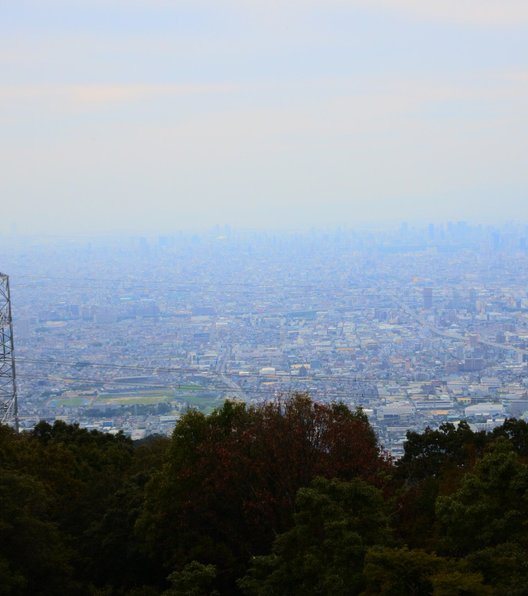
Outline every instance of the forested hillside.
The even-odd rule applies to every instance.
[[[409,432],[404,457],[395,463],[381,449],[365,415],[339,404],[317,404],[301,394],[285,400],[254,406],[230,401],[208,416],[191,410],[180,419],[171,438],[153,437],[135,444],[123,435],[111,436],[58,422],[52,426],[42,421],[33,431],[16,435],[9,427],[0,427],[0,594],[27,595],[249,595],[460,594],[528,594],[528,424],[512,419],[491,433],[475,433],[464,423],[418,434]]]

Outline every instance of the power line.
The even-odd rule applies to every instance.
[[[180,384],[175,383],[173,384],[151,383],[142,382],[133,384],[146,389],[154,389],[172,391],[181,390],[188,393],[195,393],[214,391],[221,392],[228,395],[230,394],[236,397],[241,393],[248,394],[249,397],[256,395],[268,396],[275,393],[313,391],[316,393],[321,393],[329,394],[333,397],[346,398],[351,398],[366,397],[367,393],[364,391],[357,391],[344,389],[333,389],[329,390],[313,388],[305,388],[295,386],[291,383],[287,383],[285,387],[277,383],[277,387],[270,386],[268,389],[258,388],[242,388],[238,390],[225,385],[212,384],[214,385],[196,386],[196,389],[186,389]],[[45,379],[50,382],[59,381],[70,383],[84,383],[94,385],[110,385],[119,386],[124,388],[124,384],[113,380],[50,375],[51,379]],[[42,376],[23,373],[18,376],[23,380],[43,380]],[[131,388],[129,397],[138,392]],[[60,396],[54,396],[49,399],[60,399]],[[114,394],[116,398],[121,394]],[[109,399],[113,398],[109,396],[105,397]],[[175,394],[174,398],[179,399]],[[123,392],[122,396],[127,394]]]
[[[152,288],[152,286],[162,286],[166,291],[208,287],[213,288],[257,288],[270,290],[295,288],[306,290],[325,290],[346,289],[354,291],[360,291],[373,288],[370,286],[356,287],[348,281],[341,284],[329,284],[327,279],[322,279],[318,282],[310,283],[284,283],[279,278],[276,284],[258,282],[236,281],[221,281],[211,282],[210,279],[206,281],[184,281],[177,283],[171,282],[169,286],[165,281],[151,280],[146,284],[133,279],[124,278],[54,277],[37,277],[20,275],[17,279],[28,280],[33,283],[64,281],[73,284],[79,282],[91,283],[87,288],[94,288],[93,283],[105,285],[110,284],[118,284],[129,285],[138,289]],[[17,283],[17,287],[29,287],[28,283],[23,286]]]
[[[46,359],[19,357],[17,361],[38,364],[52,364],[82,368],[88,367],[113,369],[135,371],[158,372],[200,372],[195,369],[188,367],[171,367],[157,366],[135,365],[124,365],[100,362],[92,362],[83,360],[73,361],[53,359]]]
[[[21,275],[16,278],[30,281],[37,283],[45,281],[54,283],[58,281],[78,282],[76,281],[102,283],[102,284],[113,283],[135,284],[140,283],[135,279],[126,278],[120,277],[105,278],[97,277],[93,278],[89,277],[55,277],[45,276],[39,277],[33,276]],[[236,280],[231,282],[225,281],[211,283],[211,281],[200,281],[196,280],[183,281],[176,283],[172,283],[170,287],[193,287],[207,285],[214,285],[224,287],[228,287],[232,286],[239,287],[256,287],[275,288],[273,284],[258,282],[259,283]],[[293,287],[310,288],[321,287],[314,283],[289,283],[285,286],[281,284],[281,287]],[[159,285],[165,286],[167,282],[159,280],[148,280],[148,286]]]
[[[83,367],[103,368],[132,371],[139,371],[170,374],[171,373],[179,373],[199,375],[212,375],[219,376],[221,373],[211,370],[202,371],[196,368],[186,367],[149,366],[141,365],[122,365],[97,362],[42,359],[19,357],[17,361],[38,364],[53,364],[62,366]],[[358,378],[357,376],[341,375],[323,374],[299,378],[313,380],[342,380],[359,383],[386,382],[398,382],[395,380],[376,377],[370,377]],[[286,377],[281,375],[269,377],[267,375],[258,373],[245,373],[239,376],[241,380],[248,378],[260,378],[264,379],[273,378],[278,379]],[[234,376],[237,374],[225,372],[225,376]],[[287,375],[288,378],[298,378],[296,375]]]

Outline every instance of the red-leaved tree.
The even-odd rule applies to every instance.
[[[174,431],[168,459],[163,471],[152,481],[138,529],[146,536],[151,548],[164,559],[169,569],[177,569],[193,560],[218,565],[221,583],[230,584],[241,573],[250,556],[268,551],[275,536],[291,527],[296,493],[318,476],[345,480],[359,478],[380,486],[391,464],[381,450],[365,415],[360,411],[352,411],[342,404],[323,404],[314,402],[307,395],[295,395],[289,398],[250,407],[242,403],[226,401],[222,408],[207,416],[195,411],[188,412],[179,422]]]

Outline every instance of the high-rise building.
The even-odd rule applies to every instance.
[[[431,287],[427,287],[423,289],[423,307],[426,309],[431,309],[433,304],[433,290]]]
[[[477,304],[478,294],[476,289],[470,289],[469,294],[469,308],[471,312],[476,312],[477,308]]]

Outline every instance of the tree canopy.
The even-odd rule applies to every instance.
[[[171,437],[151,437],[136,444],[122,434],[114,436],[58,422],[52,425],[41,421],[32,431],[19,434],[0,425],[0,595],[43,595],[156,596],[266,595],[425,594],[445,595],[528,594],[528,424],[512,419],[490,433],[472,431],[466,423],[408,434],[404,456],[396,463],[384,453],[364,413],[339,404],[319,404],[303,394],[255,406],[229,400],[209,415],[190,409],[178,422]]]

